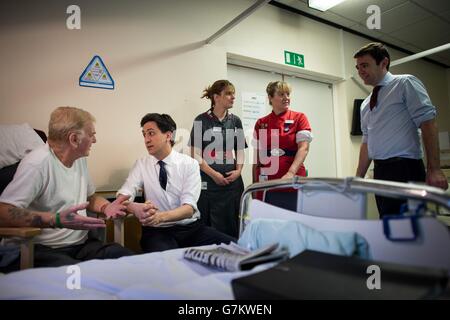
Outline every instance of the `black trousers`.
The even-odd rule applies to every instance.
[[[425,182],[426,176],[425,168],[422,159],[412,159],[396,157],[384,160],[374,160],[374,179],[402,182]],[[381,218],[385,215],[400,214],[400,207],[407,202],[406,199],[397,199],[379,196],[375,196],[380,218]]]
[[[210,226],[221,232],[233,237],[237,238],[239,230],[239,219],[240,199],[244,189],[242,178],[240,178],[233,183],[230,189],[227,187],[215,190],[202,190],[200,197],[197,203],[198,208],[201,214],[201,220],[206,226]]]
[[[297,192],[283,192],[271,191],[267,191],[265,197],[265,202],[281,208],[296,212],[297,210],[297,199],[298,195]]]
[[[225,243],[236,242],[236,239],[218,231],[211,227],[206,226],[198,220],[187,225],[177,225],[169,227],[142,227],[142,235],[140,243],[144,253],[154,252],[186,247]]]
[[[135,253],[115,243],[110,243],[106,244],[99,240],[98,239],[88,238],[85,243],[77,245],[73,245],[60,248],[53,248],[39,244],[35,244],[34,249],[34,267],[57,267],[67,265],[73,265],[85,261],[93,259],[112,259],[132,255]],[[8,272],[15,271],[20,269],[20,257],[3,269],[2,272]]]

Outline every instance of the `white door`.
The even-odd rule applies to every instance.
[[[305,114],[309,120],[314,138],[310,145],[309,153],[305,161],[305,165],[308,171],[308,177],[337,177],[336,158],[334,119],[332,99],[332,85],[314,81],[299,78],[285,77],[285,81],[289,83],[292,87],[291,100],[291,109]]]
[[[254,124],[257,120],[248,115],[250,111],[259,116],[258,112],[264,116],[271,112],[271,108],[268,102],[266,91],[267,84],[272,81],[286,80],[292,87],[291,100],[291,109],[305,113],[311,124],[314,139],[310,147],[310,151],[305,162],[310,177],[336,177],[336,160],[332,95],[331,85],[309,80],[284,76],[280,73],[259,70],[228,64],[228,80],[234,84],[236,91],[236,100],[232,112],[240,117],[243,123],[248,145],[246,152],[246,160],[242,174],[245,186],[252,183],[253,148],[252,144]],[[252,110],[248,99],[254,99],[260,102],[257,107],[255,103]],[[263,106],[260,101],[264,101]]]

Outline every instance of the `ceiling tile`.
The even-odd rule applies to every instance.
[[[359,32],[372,37],[378,39],[383,35],[379,31],[373,30],[368,29],[366,25],[358,24],[356,24],[352,26],[349,28]]]
[[[410,2],[408,2],[393,8],[381,14],[381,32],[386,33],[390,33],[397,30],[401,29],[404,27],[425,19],[431,16],[431,13],[422,9],[422,8]]]
[[[288,6],[316,16],[320,16],[324,13],[321,11],[309,8],[307,4],[307,1],[291,0],[280,0],[276,2],[278,2]]]
[[[442,12],[449,11],[450,9],[450,1],[448,0],[410,0],[410,1],[423,7],[433,12],[438,14]]]
[[[422,51],[422,49],[416,46],[414,46],[399,39],[388,35],[382,35],[380,38],[381,42],[391,45],[397,46],[404,49],[408,50],[414,53],[416,53]]]
[[[339,15],[346,18],[356,21],[360,21],[365,20],[369,15],[366,13],[367,7],[377,1],[365,0],[347,0],[330,9],[331,12]]]
[[[424,51],[424,48],[416,47],[418,46],[409,43],[405,43],[399,47],[411,51],[413,53],[418,53]]]
[[[407,2],[407,0],[347,0],[330,9],[329,11],[351,20],[360,21],[366,21],[369,16],[367,12],[367,8],[371,5],[378,5],[382,13],[394,7],[403,3]]]
[[[446,22],[450,22],[450,10],[448,11],[447,11],[437,14],[441,17],[446,20],[448,21]]]
[[[374,4],[379,6],[381,10],[381,12],[385,12],[393,8],[403,4],[409,2],[409,0],[377,0],[373,1],[370,1],[371,4]]]
[[[327,11],[322,14],[321,17],[322,18],[340,25],[345,27],[349,27],[358,23],[357,21],[347,19],[331,12]]]
[[[390,34],[390,35],[403,41],[408,42],[422,48],[429,49],[450,42],[450,25],[444,22],[440,19],[433,16],[429,18],[421,21],[412,25],[405,27]]]

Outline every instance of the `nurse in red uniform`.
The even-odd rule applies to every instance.
[[[304,163],[309,150],[309,145],[313,138],[310,125],[306,115],[300,112],[289,110],[291,88],[288,83],[281,81],[276,81],[268,84],[266,91],[268,95],[269,102],[272,107],[272,113],[256,121],[254,135],[257,143],[255,153],[257,157],[256,162],[253,166],[253,182],[259,182],[269,180],[284,178],[291,178],[296,175],[301,176],[306,176],[306,171]],[[264,201],[286,209],[296,211],[297,207],[297,194],[294,189],[282,189],[284,190],[270,191],[266,192]],[[262,194],[258,194],[258,198],[262,199]]]

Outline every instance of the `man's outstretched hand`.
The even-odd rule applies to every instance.
[[[127,202],[130,197],[129,195],[126,196],[118,198],[106,206],[106,207],[103,213],[104,213],[107,219],[113,219],[123,217],[127,215]]]
[[[60,223],[62,224],[63,228],[79,230],[86,230],[98,228],[104,228],[105,224],[104,220],[96,218],[82,216],[77,213],[78,211],[86,209],[90,202],[86,202],[84,203],[72,206],[69,208],[60,212]]]

